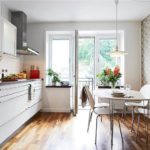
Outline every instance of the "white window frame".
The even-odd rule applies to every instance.
[[[108,34],[104,34],[96,35],[95,38],[95,61],[96,59],[95,66],[95,74],[98,74],[100,71],[99,64],[100,62],[99,57],[98,53],[99,55],[99,47],[98,43],[100,43],[97,41],[102,40],[108,39],[112,40],[117,38],[116,37],[115,32],[114,34],[112,33],[113,34],[106,33]],[[117,58],[116,59],[117,63],[118,62],[120,61],[120,65],[118,66],[120,66],[120,70],[122,74],[121,80],[121,84],[124,85],[125,79],[125,75],[124,77],[125,71],[125,60],[123,55],[122,57],[121,55],[120,60]],[[118,31],[118,44],[119,50],[120,48],[123,52],[124,50],[124,42],[123,44],[124,40],[124,32],[122,31]]]
[[[52,68],[52,41],[55,40],[69,40],[69,82],[72,82],[72,75],[73,71],[72,73],[73,69],[72,70],[73,63],[73,54],[72,56],[73,52],[74,44],[73,40],[74,36],[73,36],[72,32],[57,31],[53,32],[55,31],[47,31],[46,34],[46,70],[47,72],[48,68]],[[46,73],[46,85],[50,84],[50,80],[47,75]]]
[[[100,72],[100,69],[98,63],[100,63],[100,61],[98,57],[99,52],[98,51],[98,40],[103,39],[101,40],[106,39],[116,39],[116,35],[115,31],[111,30],[102,30],[100,31],[80,31],[78,32],[82,34],[79,34],[80,38],[93,37],[95,37],[95,57],[94,55],[95,59],[94,65],[95,71],[94,69],[95,75],[94,79],[95,81],[96,82],[95,78],[96,80],[96,74]],[[124,32],[123,30],[119,30],[118,33],[118,44],[119,50],[120,48],[123,52],[124,50]],[[120,62],[121,60],[120,64],[121,74],[122,72],[121,84],[124,85],[125,81],[125,60],[124,56],[122,56]],[[96,83],[94,84],[96,85]]]

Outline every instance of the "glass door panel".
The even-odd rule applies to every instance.
[[[81,37],[83,38],[79,38],[79,42],[78,57],[78,73],[79,77],[78,82],[78,96],[79,98],[80,96],[81,90],[84,85],[88,85],[92,93],[94,86],[94,77],[95,63],[94,59],[95,53],[95,38],[91,37],[87,38],[88,37]],[[80,107],[81,103],[80,97],[79,100],[79,105]]]

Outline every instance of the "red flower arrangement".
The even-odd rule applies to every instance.
[[[122,74],[121,75],[119,66],[116,66],[113,70],[109,68],[105,68],[101,73],[97,74],[97,76],[100,80],[102,84],[106,83],[110,84],[108,83],[111,83],[111,86],[114,88],[118,80],[121,78]]]

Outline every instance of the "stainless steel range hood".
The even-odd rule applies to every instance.
[[[21,11],[14,11],[16,12],[11,12],[11,20],[12,24],[14,24],[17,28],[17,54],[24,55],[40,55],[38,54],[40,53],[35,50],[29,47],[28,48],[27,41],[27,17],[25,13]]]

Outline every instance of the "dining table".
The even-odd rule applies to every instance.
[[[106,102],[110,101],[111,102],[110,105],[111,109],[110,107],[111,113],[110,125],[111,135],[111,146],[113,146],[113,140],[114,124],[114,115],[116,112],[114,105],[114,100],[116,103],[117,99],[119,101],[123,101],[125,103],[127,101],[140,102],[144,100],[148,100],[148,107],[149,109],[150,107],[150,101],[149,99],[144,97],[140,91],[132,90],[128,90],[128,91],[120,89],[95,89],[93,92],[93,96],[96,97],[100,98],[98,99],[103,99],[103,103],[106,99]],[[120,123],[118,122],[119,124],[120,132],[122,140],[122,144],[123,142],[123,138],[122,134],[121,127]],[[148,139],[148,120],[146,123],[147,137],[147,141]],[[119,96],[120,95],[116,95],[113,93],[124,93],[123,95]],[[150,115],[150,111],[148,108],[147,114],[145,115],[149,116]],[[124,112],[124,108],[122,108],[123,113]]]

